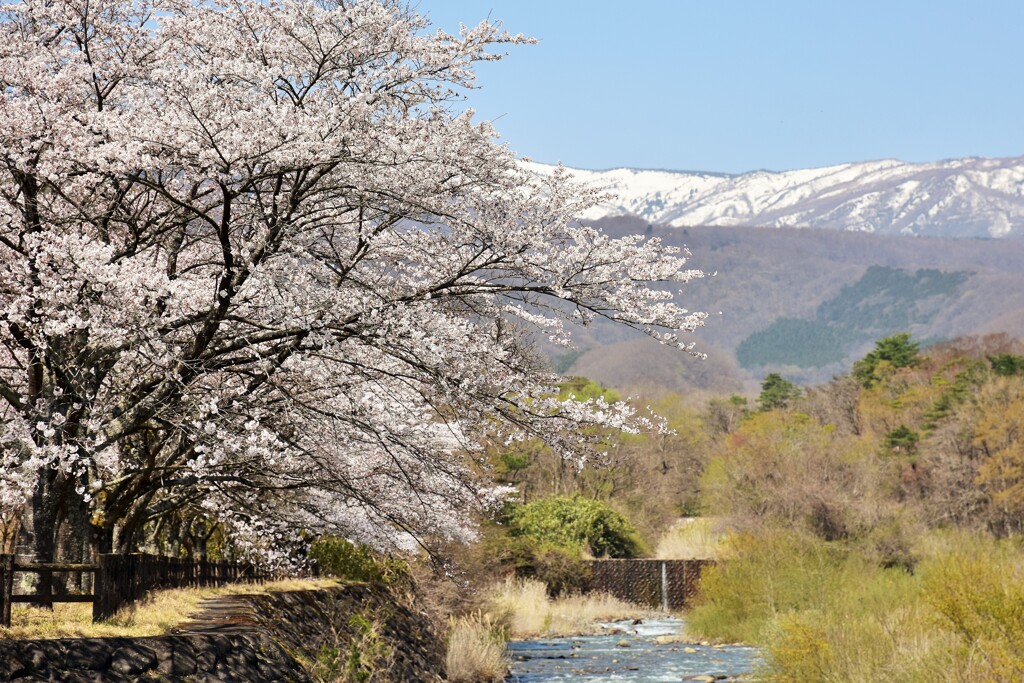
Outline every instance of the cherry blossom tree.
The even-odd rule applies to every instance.
[[[566,344],[571,327],[604,316],[689,351],[679,334],[703,324],[704,314],[687,312],[653,283],[690,280],[683,255],[641,236],[613,240],[573,220],[599,198],[560,171],[543,180],[524,171],[492,129],[455,105],[474,82],[473,64],[499,57],[488,50],[530,41],[488,21],[450,36],[396,0],[287,0],[244,3],[170,0],[25,0],[2,6],[0,53],[0,275],[2,435],[0,509],[26,508],[39,558],[50,559],[61,528],[87,538],[92,552],[130,551],[141,542],[142,530],[187,509],[220,522],[241,542],[261,543],[299,528],[393,546],[427,534],[466,539],[472,534],[466,511],[501,498],[475,460],[482,438],[545,438],[569,457],[580,450],[574,427],[591,423],[634,430],[641,419],[622,405],[560,400],[529,342],[538,335]]]

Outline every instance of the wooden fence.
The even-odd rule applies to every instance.
[[[250,564],[164,557],[146,554],[132,554],[126,555],[106,554],[98,555],[96,564],[26,563],[18,561],[14,555],[0,554],[0,626],[11,626],[11,604],[16,603],[29,603],[47,606],[57,602],[93,602],[93,621],[101,621],[114,615],[121,607],[143,598],[147,592],[158,589],[192,587],[217,586],[240,581],[260,581],[271,577]],[[93,594],[48,593],[44,594],[15,594],[14,589],[14,577],[16,573],[52,574],[56,572],[93,573]],[[52,580],[41,583],[52,588]]]

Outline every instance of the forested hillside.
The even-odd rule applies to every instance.
[[[926,329],[943,308],[960,296],[962,287],[972,274],[965,271],[944,272],[936,269],[905,270],[883,266],[870,266],[856,283],[845,286],[836,296],[820,304],[813,319],[780,318],[763,330],[753,333],[739,344],[735,353],[741,366],[749,369],[767,366],[795,366],[802,369],[822,367],[841,363],[866,342],[902,329]]]
[[[636,435],[605,434],[601,468],[581,471],[542,446],[509,448],[496,445],[488,454],[495,474],[521,491],[523,504],[505,508],[501,525],[489,527],[483,552],[491,566],[515,566],[570,590],[584,554],[729,557],[704,578],[702,603],[687,619],[697,637],[765,645],[767,681],[905,681],[1020,680],[1024,675],[1019,601],[1024,598],[1024,559],[1018,542],[1024,529],[1024,344],[1005,335],[961,338],[923,349],[905,332],[876,341],[849,373],[803,391],[776,374],[764,378],[756,402],[737,396],[700,401],[668,391],[644,400],[665,418],[672,432],[654,430]],[[565,397],[619,399],[618,393],[578,377],[562,386]],[[675,527],[679,514],[698,517]],[[603,551],[610,538],[626,545]],[[707,532],[696,544],[693,529]]]
[[[644,230],[671,245],[689,248],[693,255],[688,265],[705,271],[709,276],[690,283],[681,295],[683,306],[711,313],[708,326],[692,337],[710,358],[703,362],[684,358],[622,329],[598,323],[577,338],[577,352],[567,356],[563,348],[550,351],[564,372],[588,376],[618,387],[658,383],[677,389],[721,391],[755,390],[760,376],[775,370],[802,384],[824,381],[851,368],[852,362],[869,350],[873,340],[900,330],[912,330],[917,339],[932,342],[964,335],[1004,332],[1024,336],[1024,242],[893,237],[819,230],[737,228],[733,227],[674,228],[647,225],[631,217],[600,220],[601,228],[615,235]]]

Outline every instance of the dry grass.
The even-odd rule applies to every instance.
[[[52,611],[26,605],[14,605],[12,611],[12,627],[0,629],[0,639],[45,639],[71,637],[137,637],[161,635],[195,615],[202,600],[223,595],[311,589],[335,585],[333,580],[284,580],[261,584],[233,584],[216,588],[191,588],[157,591],[141,602],[124,608],[108,621],[92,623],[92,605],[88,603],[56,603]]]
[[[503,629],[498,626],[490,616],[478,612],[458,619],[452,618],[448,637],[445,668],[448,680],[454,683],[496,683],[504,680],[508,671],[509,664],[504,645]]]
[[[665,532],[656,547],[655,558],[668,560],[703,559],[716,559],[719,555],[724,535],[718,528],[720,524],[719,520],[712,518],[691,517],[682,519]]]
[[[545,585],[541,582],[530,580],[508,580],[495,586],[488,602],[491,610],[507,622],[513,636],[518,637],[573,635],[599,632],[598,622],[627,618],[647,617],[654,614],[650,609],[622,601],[603,593],[570,596],[553,600],[548,598]]]

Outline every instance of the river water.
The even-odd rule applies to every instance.
[[[707,680],[698,677],[713,677],[720,680],[737,680],[753,671],[759,662],[758,650],[752,647],[736,646],[712,646],[664,641],[682,631],[683,623],[679,618],[649,619],[639,624],[627,621],[602,624],[603,635],[570,637],[508,642],[508,650],[512,660],[511,673],[506,683],[549,683],[569,681],[632,683],[678,683],[684,680]]]

